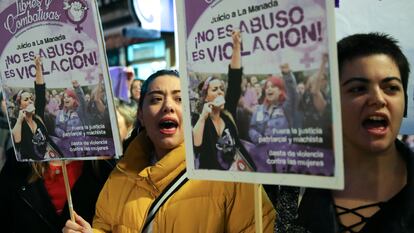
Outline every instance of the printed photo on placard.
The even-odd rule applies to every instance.
[[[99,15],[95,1],[77,0],[49,1],[26,1],[9,0],[0,2],[0,19],[3,23],[0,27],[0,52],[1,82],[7,108],[7,114],[17,159],[21,161],[32,161],[74,159],[91,159],[113,157],[121,154],[119,139],[106,58]]]
[[[184,0],[177,2],[178,22],[186,22],[178,25],[180,69],[185,78],[183,82],[184,101],[186,110],[186,134],[187,164],[189,176],[196,179],[206,179],[332,188],[341,188],[343,184],[343,175],[341,126],[336,59],[336,42],[332,23],[333,19],[334,3],[330,1],[319,0],[309,1],[246,1],[239,1],[236,7],[231,0],[211,1],[196,1]]]

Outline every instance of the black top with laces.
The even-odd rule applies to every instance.
[[[370,217],[367,218],[363,217],[360,224],[365,224],[360,231],[353,231],[353,228],[344,226],[339,220],[339,215],[344,211],[348,211],[339,207],[335,206],[333,198],[329,190],[316,189],[306,189],[305,193],[299,207],[298,212],[297,224],[308,230],[308,232],[319,233],[353,232],[366,233],[403,233],[414,232],[414,185],[413,181],[414,175],[414,153],[401,142],[397,140],[396,143],[397,149],[404,158],[407,166],[407,183],[402,190],[389,200],[385,202],[373,203],[379,207],[379,210]],[[361,209],[365,208],[369,208],[369,206],[361,206]]]

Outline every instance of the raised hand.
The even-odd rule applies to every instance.
[[[36,79],[36,81],[35,79],[36,84],[44,84],[43,72],[42,65],[42,61],[40,56],[38,54],[34,59],[36,71],[36,76],[35,74]]]
[[[207,119],[212,111],[213,104],[210,102],[206,102],[203,107],[201,114],[200,113],[200,118],[205,119]]]

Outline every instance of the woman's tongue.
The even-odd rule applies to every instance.
[[[177,123],[176,123],[172,121],[164,121],[159,124],[160,130],[161,133],[164,134],[174,134],[176,131],[177,127]]]
[[[388,125],[386,121],[384,120],[372,120],[368,119],[363,122],[363,127],[367,130],[372,133],[380,133],[384,132],[387,128]]]

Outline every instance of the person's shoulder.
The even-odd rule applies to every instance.
[[[117,164],[111,175],[117,174],[117,178],[123,176],[123,175],[136,178],[139,172],[149,165],[149,158],[152,151],[153,146],[150,140],[147,136],[145,129],[141,129],[143,130],[139,130],[138,134],[131,139],[131,141],[125,149],[124,154],[117,162]]]
[[[413,171],[414,169],[414,152],[404,143],[398,139],[397,140],[396,138],[395,143],[397,150],[406,162],[407,163],[407,167],[409,171]]]
[[[24,162],[18,162],[16,158],[15,153],[13,148],[9,148],[6,153],[6,161],[0,173],[0,177],[1,183],[5,182],[6,180],[9,182],[13,182],[26,180],[30,174],[31,174],[32,170],[30,163]]]

